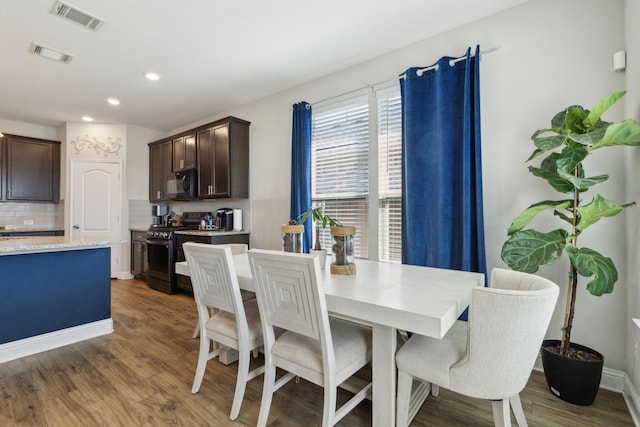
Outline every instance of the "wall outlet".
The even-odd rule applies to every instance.
[[[23,225],[34,225],[34,220],[24,220],[23,223]]]

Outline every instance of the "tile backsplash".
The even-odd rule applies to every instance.
[[[20,203],[4,202],[0,204],[0,225],[12,225],[17,228],[51,228],[62,227],[63,223],[64,207],[64,203]]]

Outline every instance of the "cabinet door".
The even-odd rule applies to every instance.
[[[199,186],[199,197],[206,198],[214,198],[229,197],[229,127],[226,125],[211,128],[198,132],[197,136],[198,156]]]
[[[196,134],[181,137],[173,140],[173,171],[196,168]]]
[[[229,126],[222,126],[220,127],[213,128],[213,161],[214,165],[213,170],[214,193],[216,197],[229,197],[229,140]]]
[[[149,166],[149,171],[150,175],[149,182],[149,200],[153,202],[156,201],[165,201],[169,199],[165,187],[166,180],[172,172],[172,141],[167,141],[163,143],[150,145]]]
[[[60,143],[56,141],[49,141],[32,138],[12,136],[7,136],[5,141],[6,147],[6,170],[4,186],[4,200],[11,201],[35,201],[58,202],[59,198],[60,164]]]

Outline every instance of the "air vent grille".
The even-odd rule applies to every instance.
[[[105,21],[94,16],[75,7],[57,0],[51,12],[51,13],[81,25],[92,30],[97,31]]]
[[[29,51],[43,57],[67,64],[73,59],[73,55],[68,54],[33,42],[32,41]]]

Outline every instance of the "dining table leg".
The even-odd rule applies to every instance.
[[[395,356],[397,345],[397,341],[396,337],[397,331],[395,328],[378,324],[373,324],[372,384],[372,427],[386,427],[395,426],[396,398],[396,371]]]

